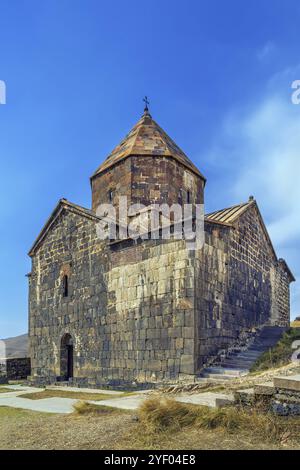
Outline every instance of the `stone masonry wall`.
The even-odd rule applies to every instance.
[[[26,379],[29,375],[30,377],[31,369],[31,363],[30,358],[25,357],[27,358],[12,358],[6,359],[6,371],[7,379],[10,380],[17,380]]]
[[[133,156],[131,159],[132,183],[132,203],[138,202],[147,205],[157,202],[171,205],[174,203],[186,203],[188,190],[190,197],[190,203],[203,203],[203,180],[175,160],[166,157],[140,156]]]
[[[127,196],[129,205],[131,202],[131,181],[132,177],[131,170],[131,161],[129,157],[128,159],[124,160],[92,179],[92,209],[95,213],[99,204],[112,202],[114,205],[118,205],[119,196]],[[112,191],[113,200],[109,201],[109,191]]]
[[[109,362],[114,369],[115,376],[125,380],[136,380],[140,382],[160,382],[172,380],[195,373],[194,353],[196,342],[194,323],[194,260],[190,252],[186,250],[184,241],[157,243],[150,241],[141,246],[136,245],[124,250],[114,252],[111,259],[111,269],[108,274],[108,289],[110,293],[108,305],[109,317],[108,328],[112,322],[110,329],[112,349]],[[104,371],[105,375],[110,375],[110,371]]]
[[[280,309],[281,326],[287,326],[289,314],[289,308],[287,297],[289,290],[287,282],[282,279],[282,270],[278,270],[278,263],[263,229],[256,207],[254,206],[241,216],[234,228],[208,223],[206,225],[206,242],[204,248],[198,255],[198,263],[196,273],[197,291],[197,309],[199,346],[198,351],[198,370],[205,363],[210,356],[234,343],[242,332],[258,326],[272,322],[272,315]]]
[[[186,250],[185,241],[151,240],[142,242],[124,241],[110,244],[97,238],[95,218],[78,214],[67,208],[56,220],[32,258],[32,273],[30,277],[30,316],[29,329],[32,373],[31,378],[34,383],[52,383],[62,376],[61,365],[62,338],[67,334],[71,336],[74,349],[74,384],[90,386],[157,383],[188,379],[198,372],[209,357],[234,342],[242,331],[277,320],[284,323],[288,317],[288,283],[283,266],[276,260],[262,227],[258,214],[254,206],[241,217],[235,228],[206,222],[204,248],[196,252]],[[63,277],[68,275],[68,297],[63,296]]]
[[[86,377],[90,375],[90,370],[95,371],[101,367],[99,348],[103,317],[107,311],[107,292],[104,275],[107,270],[107,256],[105,252],[105,243],[96,239],[95,221],[72,212],[68,210],[63,212],[55,223],[32,259],[32,273],[30,279],[29,307],[30,315],[29,327],[30,349],[32,364],[32,380],[53,382],[61,375],[60,366],[61,341],[64,334],[70,333],[75,343],[74,358],[74,366],[75,376]],[[68,297],[63,296],[63,275],[68,275]]]
[[[208,358],[228,343],[228,337],[232,338],[231,313],[230,305],[228,305],[227,288],[223,285],[228,283],[228,261],[229,257],[228,248],[228,242],[230,234],[228,228],[209,224],[205,224],[205,243],[203,249],[198,251],[196,255],[196,267],[195,271],[196,293],[196,323],[198,339],[196,355],[197,357],[197,370],[199,371]],[[225,322],[229,325],[226,329]]]
[[[194,262],[182,241],[162,243],[158,241],[145,242],[142,246],[134,244],[124,249],[118,243],[109,248],[107,243],[97,240],[95,222],[66,210],[56,222],[33,257],[32,274],[30,280],[30,343],[32,363],[32,381],[36,383],[55,382],[61,375],[61,338],[67,333],[71,335],[74,347],[74,383],[93,386],[107,384],[158,382],[172,380],[195,373],[194,355],[195,342],[194,313]],[[63,297],[63,275],[69,275],[69,296]]]
[[[290,322],[290,281],[287,273],[283,266],[279,262],[276,267],[275,272],[275,278],[273,282],[274,298],[273,307],[277,314],[272,323],[281,326],[289,326]]]
[[[92,190],[93,198],[92,207],[95,212],[100,203],[109,203],[108,194],[111,189],[113,196],[113,204],[117,205],[119,196],[127,196],[128,200],[128,205],[139,203],[146,205],[154,203],[167,203],[171,205],[174,203],[186,203],[188,190],[190,195],[190,202],[199,204],[203,203],[203,180],[175,160],[167,157],[143,156],[131,156],[96,177],[92,179]]]

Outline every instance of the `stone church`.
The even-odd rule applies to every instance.
[[[111,153],[91,177],[92,208],[84,208],[65,199],[59,201],[34,243],[29,253],[32,261],[32,269],[29,275],[29,328],[32,383],[41,384],[69,381],[76,385],[94,387],[106,385],[114,386],[136,384],[143,386],[194,379],[209,360],[221,350],[236,344],[239,338],[254,328],[266,325],[288,326],[290,312],[289,287],[294,278],[285,261],[277,257],[256,201],[252,197],[246,202],[205,215],[204,225],[205,244],[199,250],[188,250],[184,239],[114,240],[99,240],[96,227],[99,220],[96,210],[100,203],[118,204],[119,196],[126,196],[131,203],[189,203],[204,204],[205,177],[185,154],[152,118],[146,105],[144,114],[122,142]]]

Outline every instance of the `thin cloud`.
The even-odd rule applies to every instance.
[[[269,41],[257,52],[257,58],[261,61],[265,60],[268,57],[272,55],[275,49],[275,45],[273,42]]]
[[[225,118],[214,147],[207,156],[213,163],[222,160],[225,173],[229,172],[235,182],[230,190],[233,201],[246,201],[250,193],[254,195],[263,213],[270,234],[279,256],[287,255],[287,261],[297,276],[297,270],[300,277],[300,271],[298,267],[300,263],[299,247],[300,243],[300,184],[299,180],[300,170],[300,106],[293,105],[290,98],[292,91],[286,89],[296,76],[291,73],[291,79],[286,81],[286,71],[284,71],[284,80],[269,81],[273,84],[268,90],[264,98],[248,111],[244,112],[239,109],[231,109]],[[300,287],[297,283],[293,288],[293,295],[292,300],[294,313],[300,313]]]
[[[259,106],[257,110],[243,121],[238,123],[237,126],[244,138],[240,150],[243,160],[243,164],[234,189],[237,196],[243,196],[252,191],[257,199],[261,200],[268,212],[269,224],[269,229],[275,243],[279,246],[287,242],[300,238],[300,187],[299,183],[300,163],[300,106],[296,113],[292,104],[276,96],[268,98]]]

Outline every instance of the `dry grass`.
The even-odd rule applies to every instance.
[[[26,393],[20,396],[20,397],[29,399],[33,400],[37,400],[47,398],[57,397],[64,398],[72,398],[80,400],[86,400],[99,401],[113,398],[118,397],[124,395],[112,395],[103,393],[92,393],[68,391],[60,390],[47,389],[40,392],[32,393]]]
[[[2,386],[0,388],[0,393],[4,393],[11,392],[14,390],[7,388],[6,388]]]
[[[271,438],[263,439],[260,431],[256,432],[256,414],[251,425],[252,410],[242,423],[231,410],[204,410],[199,407],[192,407],[194,411],[186,418],[186,411],[180,412],[174,410],[168,415],[168,419],[162,418],[163,426],[160,419],[149,418],[155,404],[153,402],[139,417],[139,423],[132,419],[135,413],[117,410],[97,414],[91,413],[85,414],[57,415],[0,407],[0,449],[105,449],[114,450],[147,449],[151,450],[200,449],[226,450],[231,449],[300,449],[300,444],[298,427],[300,419],[288,420],[284,418],[278,421],[284,423],[285,434],[280,428],[278,439]],[[204,411],[207,418],[203,421]],[[158,415],[162,413],[160,405]],[[154,431],[158,426],[161,431]],[[174,422],[174,413],[176,418]],[[270,428],[272,433],[272,424]]]
[[[219,408],[211,408],[203,406],[198,406],[181,403],[168,398],[151,398],[143,402],[139,410],[139,416],[142,426],[150,433],[165,432],[166,430],[175,432],[187,427],[193,426],[204,429],[212,429],[221,428],[229,432],[235,432],[247,428],[260,432],[262,438],[275,439],[278,433],[277,420],[274,416],[259,413],[253,410],[251,414],[247,411],[233,407]]]
[[[300,418],[281,418],[257,409],[247,410],[231,407],[216,409],[180,403],[168,398],[151,398],[144,402],[139,409],[139,423],[135,434],[135,448],[156,448],[157,444],[172,438],[178,441],[186,434],[190,435],[189,444],[190,448],[210,448],[209,446],[203,445],[199,439],[199,433],[210,437],[215,436],[215,444],[212,448],[220,449],[225,448],[266,448],[261,444],[266,443],[267,448],[280,448],[289,445],[297,448],[300,442]],[[227,442],[225,446],[217,441],[217,435],[222,435]]]
[[[79,415],[90,415],[97,416],[106,414],[119,413],[124,410],[119,410],[115,408],[106,406],[97,405],[85,402],[86,401],[77,401],[73,406],[75,413]]]
[[[122,440],[125,432],[130,430],[133,424],[130,413],[107,413],[100,416],[90,416],[74,414],[66,415],[33,412],[28,410],[23,410],[4,407],[0,407],[0,449],[46,449],[50,450],[55,449],[76,450],[103,449],[118,448],[119,444]]]

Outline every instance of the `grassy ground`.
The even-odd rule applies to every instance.
[[[292,345],[293,341],[300,340],[300,328],[290,328],[283,336],[276,346],[267,351],[261,355],[251,368],[251,372],[256,372],[278,367],[288,364],[291,360],[292,353],[294,352]]]
[[[157,397],[148,400],[137,413],[101,407],[95,411],[92,406],[88,411],[65,415],[45,414],[22,410],[0,407],[0,449],[154,449],[266,449],[300,449],[300,418],[278,418],[251,410],[246,411],[228,408],[217,410],[177,403],[172,400]]]
[[[0,386],[0,393],[12,392],[11,391],[13,390],[6,388],[4,387],[6,386]]]
[[[33,412],[31,411],[0,407],[0,449],[102,449],[117,448],[119,442],[123,435],[125,429],[130,429],[132,422],[131,414],[117,413],[107,413],[102,416],[80,416],[76,414],[68,415],[59,415]]]
[[[78,392],[59,390],[47,389],[40,392],[32,393],[27,393],[20,395],[20,397],[29,399],[36,400],[47,398],[57,397],[66,398],[74,398],[80,400],[88,400],[97,401],[114,398],[122,395],[112,395],[103,393],[94,393]]]

